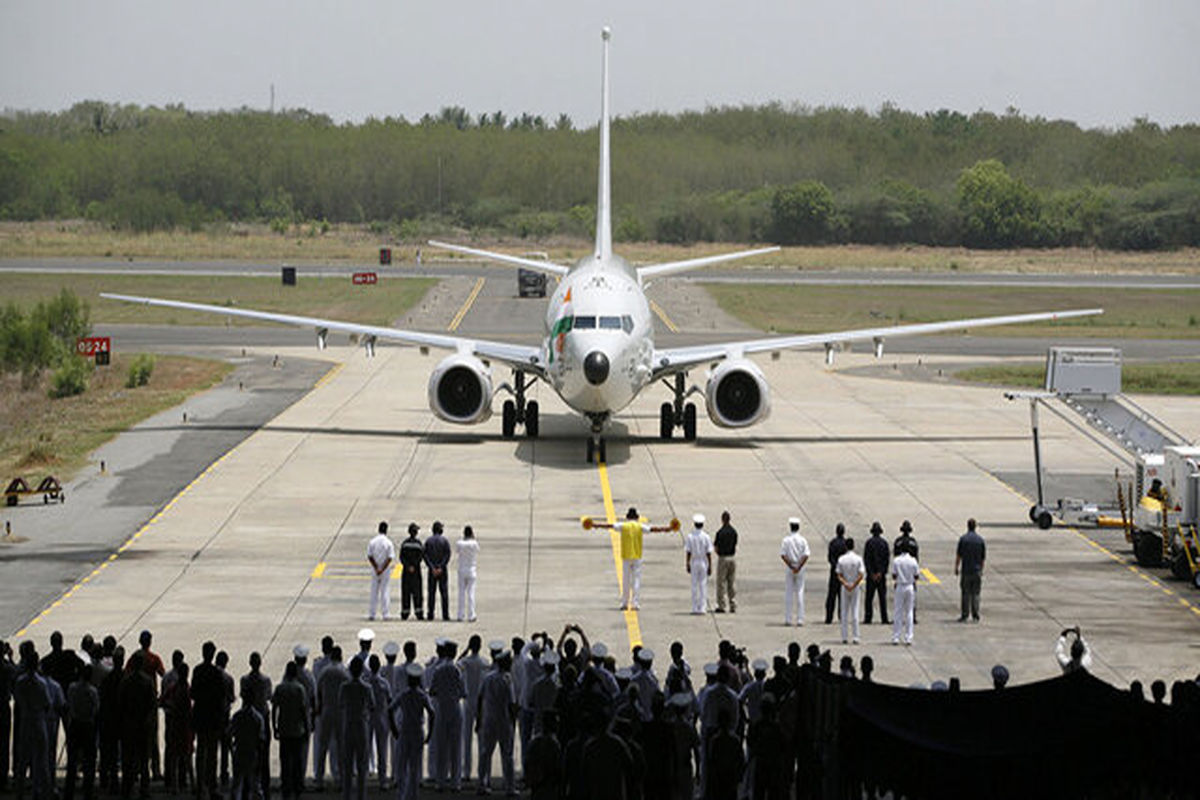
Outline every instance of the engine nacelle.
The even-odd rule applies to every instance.
[[[707,412],[710,418],[716,425],[727,428],[738,428],[747,427],[766,419],[770,412],[769,386],[758,366],[747,359],[735,359],[722,362],[710,375],[705,392]]]
[[[428,400],[431,409],[438,418],[451,423],[464,424],[480,423],[488,419],[492,412],[493,382],[490,368],[474,356],[457,353],[442,360],[432,372],[428,385]]]

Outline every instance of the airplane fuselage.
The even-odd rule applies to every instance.
[[[651,378],[654,348],[653,325],[649,304],[634,269],[618,256],[600,259],[592,255],[577,262],[561,280],[549,302],[546,315],[542,362],[547,364],[547,377],[553,389],[572,409],[591,416],[613,413],[627,406]]]

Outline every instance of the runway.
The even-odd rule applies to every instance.
[[[42,641],[57,628],[73,642],[84,632],[117,634],[128,645],[142,628],[152,629],[159,653],[179,647],[192,656],[207,637],[229,651],[238,671],[251,650],[262,651],[269,674],[279,674],[293,644],[331,633],[347,645],[366,618],[365,545],[380,518],[390,520],[399,540],[408,521],[445,521],[452,540],[468,522],[480,538],[479,623],[376,621],[380,639],[415,639],[426,657],[436,636],[499,638],[545,630],[555,635],[570,621],[620,654],[638,640],[661,654],[660,675],[671,640],[682,640],[695,667],[712,658],[717,640],[730,637],[754,657],[781,653],[789,640],[876,659],[876,680],[903,685],[959,675],[965,688],[985,687],[992,664],[1005,663],[1017,684],[1054,675],[1053,643],[1062,628],[1079,623],[1094,648],[1096,675],[1116,683],[1195,677],[1200,594],[1135,567],[1116,538],[1063,529],[1039,531],[1027,522],[1028,501],[998,477],[1030,470],[1026,407],[1002,401],[996,389],[880,380],[851,373],[872,359],[845,353],[831,372],[816,352],[759,360],[772,388],[773,415],[766,423],[743,432],[723,431],[702,418],[698,443],[657,440],[658,406],[667,393],[651,390],[615,419],[604,470],[583,461],[584,424],[542,385],[532,390],[542,409],[542,439],[503,440],[497,419],[472,429],[441,424],[428,412],[425,381],[440,355],[392,346],[371,359],[349,345],[324,351],[337,372],[222,457],[132,537],[105,566],[41,613],[18,633]],[[904,518],[912,521],[931,580],[919,590],[916,645],[892,648],[890,628],[864,626],[861,646],[843,646],[836,626],[822,625],[826,542],[840,520],[860,542],[875,518],[892,538]],[[702,511],[713,521],[728,507],[740,532],[737,615],[689,615],[689,584],[678,533],[648,537],[640,613],[617,612],[619,583],[610,534],[582,530],[580,516],[620,514],[631,504],[656,523]],[[512,298],[514,283],[487,280],[466,304],[477,280],[468,279],[412,323],[434,331],[453,323],[467,336],[499,328],[517,337],[540,330],[543,303]],[[973,515],[989,545],[981,624],[959,624],[953,543]],[[780,545],[787,517],[799,515],[814,556],[808,569],[806,627],[784,628]],[[1043,421],[1047,462],[1065,473],[1111,475],[1110,457],[1055,420]],[[678,334],[663,321],[664,338],[736,333],[709,309],[687,306],[666,282],[655,296]],[[1200,403],[1186,398],[1138,398],[1139,402],[1183,431],[1200,431]],[[250,356],[313,357],[313,348],[255,344],[248,334]],[[16,561],[37,551],[10,551]]]

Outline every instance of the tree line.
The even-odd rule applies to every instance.
[[[1123,249],[1156,249],[1200,245],[1200,124],[1163,127],[1143,118],[1118,129],[1083,129],[1074,123],[1008,113],[908,112],[889,105],[880,109],[810,108],[767,104],[671,114],[638,114],[613,121],[615,236],[620,240],[777,242],[787,244],[839,242],[1020,247],[1084,246]],[[83,102],[63,112],[10,112],[0,118],[0,218],[22,220],[84,217],[138,232],[245,220],[267,222],[282,233],[306,221],[367,223],[403,238],[454,228],[532,238],[593,233],[597,138],[595,127],[579,130],[565,114],[552,121],[533,114],[478,113],[452,106],[414,122],[392,117],[345,125],[306,110],[194,112],[180,106],[161,108]]]

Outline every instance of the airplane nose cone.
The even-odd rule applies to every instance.
[[[602,351],[593,351],[584,358],[583,369],[586,378],[589,383],[597,386],[603,384],[608,377],[610,366],[607,356]]]

